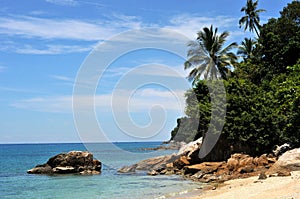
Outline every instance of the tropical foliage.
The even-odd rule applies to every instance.
[[[245,30],[249,29],[250,33],[251,32],[255,31],[258,37],[259,35],[260,24],[260,20],[259,13],[266,11],[263,9],[257,9],[258,4],[258,0],[254,2],[251,0],[247,0],[246,6],[244,7],[242,7],[241,12],[244,12],[245,14],[239,21],[239,23],[240,27],[245,26],[244,29]]]
[[[237,54],[242,56],[245,62],[246,61],[248,60],[246,59],[253,58],[254,54],[255,46],[257,43],[258,42],[250,38],[245,38],[244,41],[242,41],[241,45],[237,48],[239,48],[237,52]]]
[[[224,159],[233,152],[245,152],[252,155],[258,155],[267,152],[271,152],[273,146],[289,142],[295,147],[300,147],[300,11],[300,1],[294,1],[281,11],[281,16],[277,19],[271,19],[261,27],[260,37],[256,43],[251,39],[245,39],[238,52],[246,59],[238,64],[231,77],[223,81],[226,92],[226,101],[227,109],[225,123],[224,127],[222,131],[221,140],[216,146],[223,149],[218,151],[219,155]],[[208,80],[202,79],[196,81],[194,88],[186,92],[186,116],[183,120],[179,118],[177,128],[173,132],[173,137],[176,137],[176,133],[179,129],[183,136],[195,139],[205,134],[210,124],[212,108],[211,99],[211,95],[207,86]],[[195,121],[199,119],[199,127],[196,133],[189,134],[188,126],[181,128],[181,121]],[[195,94],[197,99],[191,97]],[[218,158],[212,158],[209,160],[215,160]],[[190,76],[195,78],[198,76]]]
[[[234,53],[230,52],[238,44],[232,43],[223,49],[223,46],[228,36],[229,36],[229,32],[224,32],[219,35],[217,34],[218,28],[213,29],[213,25],[209,28],[205,27],[202,31],[198,32],[198,36],[196,41],[191,41],[188,45],[190,48],[187,54],[188,59],[185,63],[185,69],[192,69],[188,77],[191,81],[192,79],[194,84],[202,78],[207,79],[217,79],[221,78],[226,79],[229,73],[231,67],[232,67],[236,64],[237,58]]]

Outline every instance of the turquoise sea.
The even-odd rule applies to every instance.
[[[175,193],[183,192],[200,188],[201,184],[185,180],[179,176],[149,176],[142,172],[134,174],[121,174],[116,171],[124,165],[130,165],[147,158],[175,152],[170,150],[160,151],[143,151],[141,148],[155,147],[160,145],[160,142],[149,142],[125,143],[110,144],[102,143],[84,145],[79,143],[71,144],[0,144],[0,198],[14,199],[14,198],[59,199],[79,198],[94,199],[108,199],[121,198],[125,199],[150,198],[166,198],[171,196]],[[101,161],[103,165],[101,174],[85,176],[77,175],[61,175],[57,176],[37,175],[30,175],[26,173],[27,170],[33,168],[35,165],[45,163],[50,157],[62,152],[67,152],[73,150],[86,150],[88,149],[93,152],[95,157]]]

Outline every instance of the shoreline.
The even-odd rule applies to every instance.
[[[255,199],[262,199],[269,198],[267,199],[284,198],[288,199],[295,198],[293,199],[300,198],[300,171],[292,171],[290,176],[278,177],[269,177],[264,180],[258,180],[258,176],[248,177],[250,178],[238,179],[230,180],[220,184],[218,184],[217,188],[213,188],[209,184],[210,188],[205,188],[192,191],[171,197],[168,199],[217,199],[232,198]]]

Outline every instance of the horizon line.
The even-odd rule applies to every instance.
[[[156,140],[158,141],[152,140],[150,141],[121,141],[105,142],[0,142],[0,145],[13,145],[24,144],[22,145],[31,144],[97,144],[114,143],[138,143],[155,142],[167,142],[169,141]]]

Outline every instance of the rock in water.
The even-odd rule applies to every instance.
[[[32,169],[28,170],[27,173],[32,174],[72,174],[76,173],[81,174],[100,174],[101,170],[101,163],[99,160],[93,159],[93,154],[89,152],[85,151],[86,152],[80,151],[71,151],[67,153],[62,153],[54,156],[49,159],[46,163],[42,165],[38,165]]]
[[[135,170],[153,171],[160,171],[164,169],[172,163],[177,159],[180,157],[175,154],[171,154],[171,155],[160,156],[143,160],[133,165],[129,166],[125,166],[122,168],[118,170],[118,172],[123,173],[131,173],[137,171]]]

